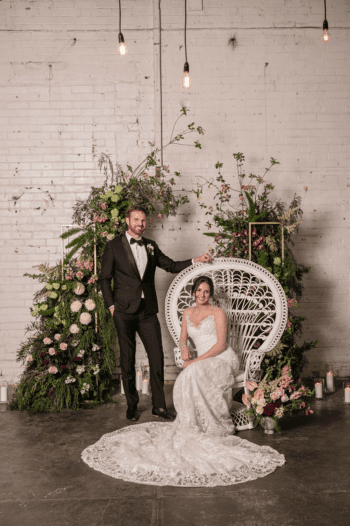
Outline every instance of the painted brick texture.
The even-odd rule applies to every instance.
[[[322,341],[310,354],[304,374],[332,368],[337,376],[350,375],[349,283],[350,263],[348,244],[350,180],[349,176],[350,0],[327,1],[327,16],[332,40],[322,43],[323,3],[317,0],[249,0],[218,0],[188,1],[187,48],[192,86],[186,93],[180,86],[184,62],[184,0],[161,0],[162,60],[163,140],[166,145],[182,104],[189,104],[190,114],[178,121],[177,132],[193,121],[205,129],[201,152],[192,146],[194,138],[185,139],[187,146],[174,145],[164,152],[163,162],[183,174],[177,187],[194,188],[201,177],[215,178],[215,162],[224,162],[223,174],[236,181],[232,153],[240,151],[246,155],[246,171],[261,173],[272,155],[281,163],[270,175],[277,197],[290,202],[295,192],[303,197],[304,221],[295,240],[294,253],[300,262],[313,268],[307,277],[300,312],[308,317],[303,337]],[[122,29],[129,51],[125,58],[118,55],[119,12],[116,0],[33,0],[1,0],[0,5],[0,140],[0,207],[1,221],[0,328],[1,332],[0,369],[9,382],[17,380],[21,369],[15,358],[26,324],[32,320],[28,312],[37,283],[22,275],[44,261],[54,264],[61,256],[60,226],[71,222],[72,206],[79,197],[87,196],[91,186],[101,184],[104,178],[98,171],[97,161],[101,152],[109,154],[114,162],[136,166],[148,153],[148,140],[160,145],[159,70],[159,16],[157,0],[122,1]],[[199,255],[208,249],[204,215],[193,197],[190,204],[183,207],[177,217],[151,223],[147,232],[170,257],[181,260]],[[167,365],[173,364],[172,343],[161,306],[160,317]],[[162,306],[173,276],[159,270],[157,276],[158,298]],[[139,344],[138,363],[146,358]],[[236,47],[228,42],[235,36]]]

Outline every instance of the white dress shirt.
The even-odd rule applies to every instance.
[[[136,243],[131,244],[130,242],[132,238],[128,232],[126,232],[126,236],[128,241],[136,263],[138,268],[139,273],[142,280],[147,264],[148,260],[146,248],[146,245],[140,246]],[[141,298],[144,298],[144,294],[142,291]],[[140,237],[139,240],[142,240],[142,237]]]

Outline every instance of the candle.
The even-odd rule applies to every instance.
[[[329,392],[333,392],[334,390],[334,378],[333,373],[334,372],[331,371],[327,372],[326,380],[327,390]]]
[[[123,384],[122,377],[120,380],[121,394],[125,394]]]
[[[136,374],[136,388],[137,390],[141,390],[142,388],[142,372],[138,370]]]
[[[149,384],[149,380],[147,379],[143,379],[142,384],[142,394],[146,394],[146,395],[148,394]]]
[[[7,384],[6,380],[1,380],[0,383],[0,401],[3,402],[7,402]]]
[[[350,403],[350,387],[345,387],[344,392],[344,400],[346,403]]]
[[[316,399],[320,399],[323,398],[323,390],[322,381],[316,381],[315,384],[315,393]]]

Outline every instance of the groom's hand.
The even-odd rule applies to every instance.
[[[194,263],[202,262],[203,263],[210,263],[212,258],[211,257],[208,253],[206,253],[202,255],[201,256],[194,259]]]
[[[114,309],[115,309],[114,305],[109,308],[109,309],[112,316],[114,315]]]

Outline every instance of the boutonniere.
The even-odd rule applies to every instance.
[[[154,247],[151,245],[147,245],[147,250],[148,254],[151,254],[149,255],[154,256]]]

